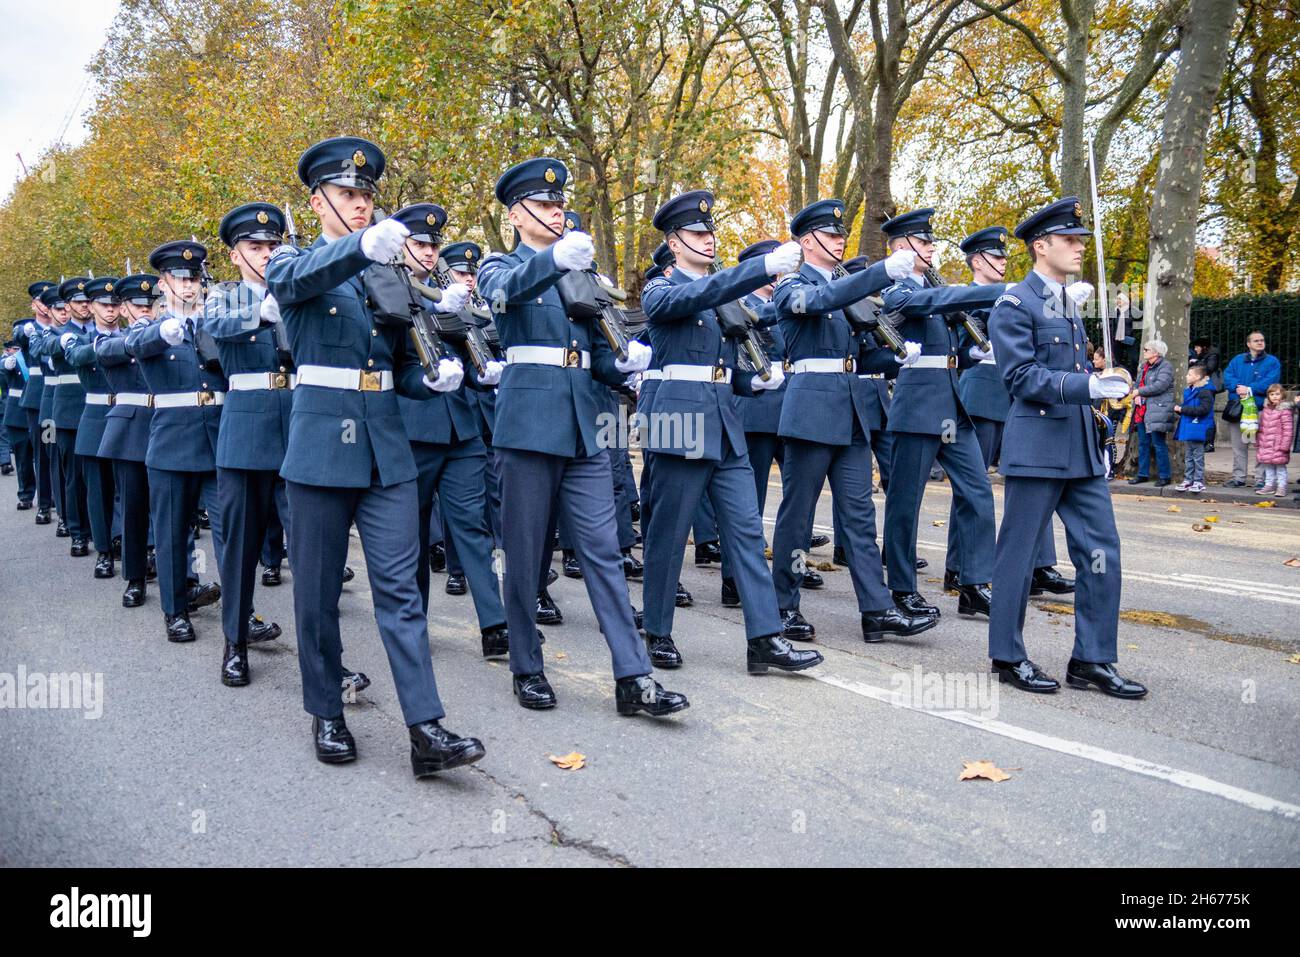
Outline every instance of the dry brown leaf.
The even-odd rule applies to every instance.
[[[982,760],[973,762],[964,762],[964,769],[959,775],[959,781],[965,780],[982,779],[998,782],[1009,780],[1011,776],[988,760]]]
[[[1219,515],[1210,515],[1203,518],[1205,522],[1213,524],[1219,522]]]
[[[1200,523],[1193,523],[1191,527],[1194,531],[1201,532],[1207,532],[1212,530],[1212,526]]]
[[[1216,504],[1218,500],[1211,498],[1202,498],[1198,501],[1203,504]]]
[[[1174,628],[1180,627],[1180,622],[1178,618],[1168,613],[1144,610],[1127,610],[1120,613],[1120,619],[1128,622]]]
[[[563,660],[567,658],[567,653],[562,651],[556,651],[554,654],[554,658],[557,660]]]
[[[1183,511],[1181,507],[1175,504],[1170,506],[1166,511],[1176,513]]]
[[[925,579],[927,583],[942,583],[943,580],[941,578],[933,577],[929,577]]]
[[[822,562],[815,563],[811,566],[818,571],[831,572],[836,572],[840,570],[840,567],[831,562],[824,561]]]
[[[1129,643],[1125,646],[1129,650],[1138,650],[1138,645]]]
[[[1283,562],[1284,565],[1288,567],[1300,567],[1300,558],[1292,557]]]
[[[1275,507],[1275,502],[1271,501],[1261,501],[1255,503],[1254,507],[1261,508],[1271,508]]]
[[[1037,604],[1040,609],[1052,614],[1073,615],[1075,611],[1074,605],[1052,602],[1045,602]]]
[[[570,754],[562,756],[556,756],[548,753],[546,757],[559,768],[565,770],[578,770],[585,767],[585,760],[586,756],[577,752],[571,752]]]
[[[771,547],[767,547],[764,551],[764,555],[767,560],[772,560],[773,554]]]
[[[942,527],[946,525],[946,520],[932,520],[932,526],[937,527]]]
[[[1300,654],[1293,654],[1287,659],[1288,663],[1300,665]]]

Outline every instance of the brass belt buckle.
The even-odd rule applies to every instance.
[[[793,366],[793,362],[787,358],[782,363],[784,372],[788,374],[793,374],[794,370]]]
[[[713,368],[712,381],[716,383],[723,382],[725,381],[726,369],[721,366]]]
[[[151,393],[146,394],[146,408],[155,408],[155,395]]]
[[[271,373],[272,388],[277,389],[284,389],[288,387],[288,376],[283,373]]]
[[[853,357],[844,357],[844,371],[847,373],[853,373],[855,370],[855,363]]]
[[[113,407],[115,405],[116,395],[111,393],[107,395],[107,403],[106,403],[109,407]]]
[[[382,378],[380,372],[361,371],[361,378],[360,385],[361,391],[381,391]]]
[[[952,369],[957,368],[958,364],[958,360],[957,356],[950,354],[947,358],[947,368]]]
[[[565,349],[565,367],[570,368],[581,368],[581,358],[580,351],[575,349]]]
[[[200,391],[196,393],[198,405],[201,407],[215,404],[215,393],[211,391]]]

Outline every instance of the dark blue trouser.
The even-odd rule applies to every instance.
[[[116,486],[113,470],[112,460],[95,456],[77,456],[81,463],[83,471],[83,481],[86,491],[88,526],[97,553],[109,553],[112,547],[114,502]]]
[[[6,431],[11,445],[15,468],[18,501],[26,503],[32,502],[36,493],[36,481],[34,469],[34,457],[30,434],[26,427],[7,427]]]
[[[272,510],[268,518],[266,535],[263,542],[260,562],[268,568],[280,566],[287,553],[285,540],[288,533],[288,525],[290,521],[285,482],[280,482],[276,486]]]
[[[979,417],[972,417],[981,453],[987,470],[994,462],[999,452],[1003,427],[1003,423]],[[955,572],[960,569],[961,541],[956,511],[956,495],[952,500],[948,522],[948,539],[945,565],[946,571]],[[1035,552],[1035,568],[1053,567],[1057,561],[1054,534],[1050,520],[1044,527]]]
[[[962,543],[959,582],[963,584],[985,584],[991,580],[996,529],[991,486],[974,429],[969,424],[961,424],[951,442],[944,442],[939,435],[904,432],[894,432],[891,479],[887,493],[884,538],[890,590],[897,592],[916,592],[916,545],[921,504],[931,467],[937,458],[952,485],[955,520]]]
[[[635,532],[632,521],[631,504],[636,498],[635,482],[621,475],[618,463],[620,453],[626,455],[624,450],[606,449],[602,452],[609,458],[615,509],[615,517],[618,544],[621,551],[630,550],[635,544]],[[572,537],[566,524],[557,513],[556,523],[561,549],[572,550]]]
[[[147,552],[150,536],[150,501],[148,471],[143,462],[123,460],[112,460],[115,474],[115,482],[122,508],[122,577],[128,581],[144,581],[146,577]]]
[[[1137,425],[1137,432],[1139,443],[1137,476],[1144,478],[1150,477],[1150,463],[1152,447],[1154,447],[1158,478],[1162,481],[1170,481],[1171,469],[1166,433],[1148,431],[1144,422]]]
[[[87,538],[90,532],[88,510],[87,493],[82,456],[75,455],[76,429],[56,429],[56,453],[63,490],[63,509],[60,513],[72,538]]]
[[[573,536],[577,556],[594,613],[611,652],[615,678],[650,674],[652,670],[646,649],[636,629],[615,531],[612,479],[607,455],[568,457],[508,448],[497,448],[502,480],[502,515],[505,555],[505,603],[510,640],[510,669],[516,675],[543,673],[544,665],[535,625],[538,573],[550,544],[546,537],[553,502],[557,503]]]
[[[496,451],[491,444],[491,436],[486,434],[483,438],[486,452],[485,485],[485,517],[496,548],[503,548],[503,539],[500,516],[501,496],[499,465]]]
[[[782,439],[775,433],[756,433],[746,432],[745,436],[749,459],[754,476],[758,507],[760,516],[764,513],[772,465],[774,461],[781,462],[783,458]]]
[[[28,428],[32,446],[33,466],[37,489],[37,506],[41,509],[50,509],[55,503],[53,492],[53,449],[51,444],[43,441],[43,431],[38,409],[26,409]]]
[[[829,479],[837,531],[836,544],[844,548],[860,612],[879,611],[893,606],[892,598],[885,587],[877,543],[875,513],[871,495],[871,449],[861,428],[855,423],[851,445],[836,446],[786,437],[782,469],[783,493],[773,537],[773,579],[781,609],[799,608],[803,559],[811,539],[812,518],[823,483]]]
[[[412,442],[411,446],[419,473],[417,480],[421,560],[417,564],[417,581],[426,615],[429,603],[430,570],[427,558],[430,540],[430,519],[436,502],[441,506],[449,570],[464,572],[473,599],[480,629],[505,624],[506,615],[498,590],[498,582],[492,567],[493,543],[486,524],[484,481],[486,457],[482,439],[474,437],[452,445]],[[457,568],[450,566],[453,544],[456,550]]]
[[[754,476],[747,454],[738,454],[723,437],[723,460],[694,459],[656,452],[656,477],[651,493],[654,497],[651,522],[645,528],[644,626],[647,634],[670,636],[675,610],[675,595],[693,515],[702,498],[714,501],[724,554],[740,595],[745,619],[747,639],[780,633],[781,623],[771,576],[765,560],[763,528],[754,487]]]
[[[148,468],[150,516],[154,531],[160,600],[164,613],[172,616],[186,613],[188,606],[187,592],[192,558],[196,574],[207,572],[205,554],[193,545],[192,523],[206,484],[211,485],[215,478],[215,472],[188,472]],[[216,564],[220,567],[224,539],[219,508],[209,507],[209,514]]]
[[[997,539],[989,631],[989,656],[996,660],[1014,662],[1028,658],[1023,633],[1037,539],[1055,511],[1062,521],[1076,577],[1074,658],[1089,662],[1112,663],[1117,660],[1117,639],[1122,579],[1119,541],[1109,490],[1104,478],[1055,479],[1010,477],[1005,478],[1004,515]]]
[[[333,718],[342,715],[342,651],[338,604],[348,552],[350,526],[355,522],[364,550],[378,632],[385,648],[406,726],[445,716],[437,690],[429,648],[426,619],[415,582],[417,562],[428,558],[418,554],[418,536],[408,534],[419,513],[415,480],[384,487],[375,476],[369,488],[334,488],[288,483],[287,495],[290,513],[289,556],[293,572],[295,618],[305,711],[318,717]]]
[[[217,498],[224,539],[224,545],[219,560],[222,589],[222,613],[223,631],[228,642],[242,644],[247,641],[248,621],[254,609],[253,599],[259,554],[266,538],[270,516],[274,508],[277,485],[284,484],[276,471],[219,468],[217,472]]]

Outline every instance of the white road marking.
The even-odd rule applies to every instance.
[[[1259,794],[1200,775],[1091,745],[1038,732],[964,711],[941,711],[917,707],[897,697],[893,691],[816,669],[804,673],[817,680],[872,700],[926,714],[1038,747],[1164,781],[1178,786],[1223,798],[1253,809],[1276,814],[1288,820],[1300,820],[1300,806]]]

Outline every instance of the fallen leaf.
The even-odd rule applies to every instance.
[[[1284,565],[1288,567],[1300,567],[1300,558],[1293,557],[1283,562]]]
[[[1272,501],[1262,501],[1255,503],[1255,507],[1260,508],[1271,508],[1275,507],[1275,503]]]
[[[1287,659],[1288,663],[1300,665],[1300,654],[1293,654]]]
[[[1075,612],[1074,606],[1068,604],[1052,602],[1045,602],[1037,604],[1040,609],[1052,614],[1073,615]]]
[[[766,560],[772,560],[773,554],[771,547],[767,547],[764,551],[764,555]]]
[[[942,520],[932,520],[932,525],[935,527],[942,527],[946,525],[946,521]]]
[[[1201,532],[1207,532],[1212,530],[1212,526],[1199,523],[1193,523],[1191,527],[1194,531]]]
[[[1203,504],[1216,504],[1218,500],[1211,498],[1202,498],[1198,500]]]
[[[1182,511],[1181,507],[1175,504],[1170,506],[1166,511],[1176,513]]]
[[[1127,610],[1120,613],[1120,619],[1128,622],[1174,628],[1180,627],[1180,622],[1178,618],[1168,613],[1144,610]]]
[[[927,583],[942,583],[943,579],[935,577],[931,577],[925,579]]]
[[[816,563],[811,566],[818,571],[831,572],[836,572],[840,570],[839,566],[836,565],[832,562],[825,561]]]
[[[585,767],[585,760],[586,756],[577,752],[573,752],[564,756],[556,756],[548,753],[547,756],[551,762],[555,764],[558,768],[565,770],[577,770]]]
[[[1205,522],[1213,524],[1219,522],[1219,515],[1210,515],[1203,518]]]
[[[989,761],[964,762],[964,769],[959,775],[959,781],[976,779],[980,778],[996,782],[1000,782],[1010,779],[1010,775]]]
[[[563,660],[567,658],[567,653],[562,651],[556,651],[554,654],[554,658],[557,660]]]
[[[1126,647],[1129,650],[1138,650],[1138,645],[1134,644],[1127,644]]]

